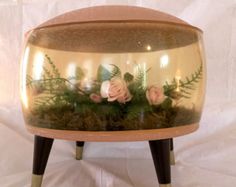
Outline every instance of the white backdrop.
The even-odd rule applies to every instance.
[[[200,130],[193,134],[175,139],[175,148],[177,163],[172,169],[172,181],[174,187],[236,187],[236,79],[236,0],[148,0],[72,0],[0,0],[0,151],[0,187],[29,187],[31,174],[33,145],[33,136],[26,132],[19,104],[19,58],[24,32],[55,16],[74,9],[97,5],[112,4],[134,5],[161,10],[176,16],[202,29],[204,33],[208,73],[206,102]],[[44,187],[71,187],[75,186],[86,187],[157,187],[157,180],[147,142],[128,143],[86,143],[83,162],[74,160],[74,143],[60,140],[56,140],[54,144],[45,175],[44,182]]]

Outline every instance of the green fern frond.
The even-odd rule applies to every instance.
[[[149,72],[151,68],[150,68],[146,70],[142,69],[139,65],[137,68],[137,74],[134,80],[134,82],[136,85],[138,89],[145,89],[144,84],[145,86],[145,77],[148,72]]]
[[[165,95],[175,99],[176,93],[177,92],[176,89],[179,88],[180,90],[180,95],[179,93],[178,97],[181,97],[189,99],[191,95],[191,91],[195,89],[195,84],[199,82],[202,78],[202,73],[203,69],[202,64],[201,64],[197,71],[192,74],[188,77],[185,78],[185,80],[178,80],[178,81],[174,78],[171,83],[166,82],[164,86],[163,85]]]
[[[121,75],[121,71],[119,67],[113,64],[109,64],[113,67],[111,73],[111,78],[116,77],[120,77]]]
[[[48,70],[44,67],[43,66],[44,76],[48,78],[53,78],[53,76],[49,70]]]
[[[53,73],[56,78],[59,78],[60,76],[59,70],[57,69],[55,65],[51,59],[48,55],[45,55],[45,57],[50,66],[51,66],[52,70]]]
[[[32,87],[32,83],[33,79],[30,75],[26,75],[26,85],[30,87]]]

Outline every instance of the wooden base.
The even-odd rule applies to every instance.
[[[81,131],[63,130],[59,130],[43,128],[27,125],[27,130],[31,133],[35,135],[41,136],[54,139],[61,139],[73,141],[97,142],[113,142],[136,141],[144,141],[155,140],[166,139],[175,137],[191,133],[195,131],[199,128],[199,123],[194,123],[196,124],[191,124],[177,127],[165,128],[161,129],[143,130],[138,130],[116,131]]]
[[[43,175],[37,175],[33,174],[32,177],[31,183],[31,187],[41,187],[43,178]]]

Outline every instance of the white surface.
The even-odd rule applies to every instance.
[[[67,11],[88,6],[110,4],[129,4],[158,9],[177,16],[202,29],[204,33],[208,72],[208,81],[206,102],[200,130],[193,134],[175,139],[175,148],[177,163],[172,169],[173,187],[236,187],[236,181],[236,86],[236,0],[230,0],[151,0],[147,1],[141,0],[112,0],[108,1],[102,0],[55,0],[51,1],[47,0],[0,0],[0,151],[0,187],[29,187],[31,175],[33,143],[33,136],[26,132],[20,110],[18,89],[19,65],[19,56],[22,43],[23,33],[48,19]],[[57,139],[54,144],[46,171],[43,186],[48,187],[71,187],[75,186],[86,187],[157,187],[157,180],[147,142],[131,143],[86,143],[84,151],[84,161],[78,161],[74,159],[75,146],[73,142],[68,142]]]

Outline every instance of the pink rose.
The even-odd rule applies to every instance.
[[[150,105],[157,105],[162,103],[165,99],[164,91],[162,87],[152,86],[151,86],[147,89],[146,94],[146,96],[148,101]]]
[[[119,78],[113,78],[109,81],[104,81],[101,86],[101,96],[104,98],[108,98],[108,101],[111,102],[116,100],[120,103],[124,103],[131,100],[132,97],[128,89],[125,81]]]
[[[100,103],[102,100],[101,96],[97,94],[93,93],[91,94],[90,95],[90,99],[96,103]]]

